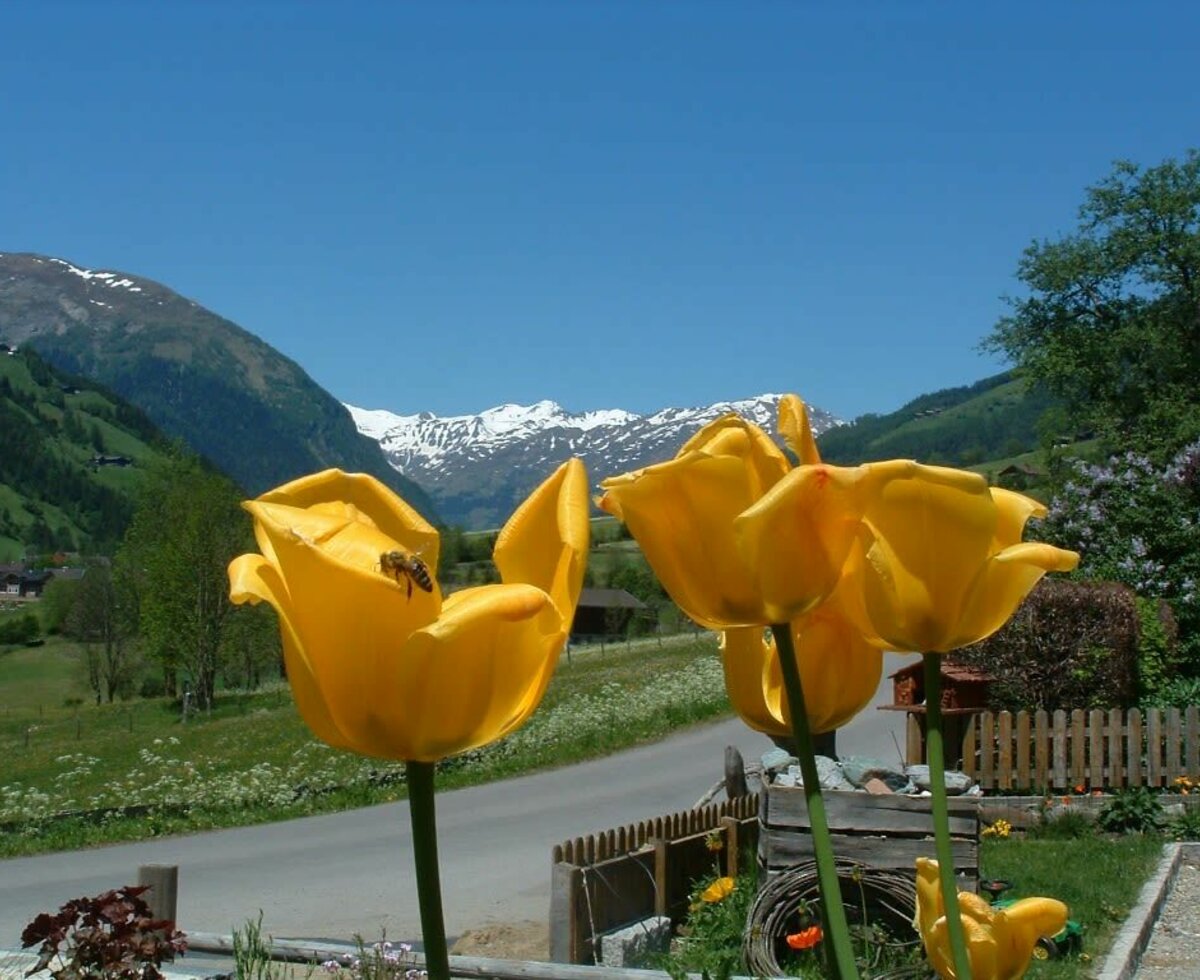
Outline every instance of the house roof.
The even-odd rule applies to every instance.
[[[626,608],[639,609],[646,608],[646,604],[623,589],[582,588],[577,606],[582,607],[617,608]]]
[[[947,660],[943,658],[940,672],[942,677],[961,682],[986,682],[994,679],[991,675],[979,668]],[[923,673],[924,666],[921,661],[902,668],[889,675],[890,679],[918,675]]]

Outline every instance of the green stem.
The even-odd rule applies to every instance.
[[[792,640],[790,624],[784,623],[771,626],[779,659],[797,748],[817,867],[826,938],[832,947],[835,967],[841,980],[857,980],[858,975],[825,810],[816,766],[811,733],[809,729],[801,680]]]
[[[435,763],[409,761],[406,765],[416,876],[425,964],[430,980],[449,980],[450,976],[442,906],[438,861],[434,781]]]
[[[957,980],[971,980],[971,971],[959,909],[955,868],[950,835],[948,809],[945,781],[945,760],[941,704],[941,655],[927,652],[923,655],[925,688],[927,760],[930,772],[935,845],[943,903],[946,913],[948,934]]]

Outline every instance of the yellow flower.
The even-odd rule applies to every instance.
[[[705,889],[700,896],[701,901],[705,903],[717,903],[728,897],[736,888],[735,880],[731,877],[720,877]]]
[[[1078,563],[1078,554],[1041,543],[1020,542],[1027,519],[1046,514],[1039,502],[1001,488],[989,488],[982,475],[899,460],[871,465],[871,489],[863,495],[862,533],[847,562],[847,575],[861,575],[862,591],[848,592],[842,609],[862,632],[884,648],[904,652],[946,652],[979,641],[999,629],[1046,571],[1071,571]]]
[[[984,899],[973,893],[961,891],[958,895],[960,915],[964,930],[973,980],[1019,980],[1027,970],[1038,938],[1054,936],[1065,927],[1068,911],[1066,905],[1055,899],[1038,897],[1022,899],[1003,909],[995,909]],[[957,980],[949,943],[947,922],[942,901],[937,861],[925,858],[917,858],[917,915],[914,923],[922,937],[926,953],[932,966],[944,980]]]
[[[244,554],[230,563],[231,597],[237,603],[267,601],[278,612],[288,677],[301,716],[317,736],[331,745],[382,758],[430,762],[492,742],[520,726],[538,705],[566,640],[582,583],[589,533],[586,473],[580,461],[566,462],[520,506],[498,537],[494,557],[504,583],[467,589],[443,598],[436,582],[397,571],[388,554],[418,559],[426,573],[437,566],[438,534],[420,515],[372,477],[329,470],[293,481],[243,505],[253,515],[260,554]]]
[[[793,469],[784,455],[760,428],[731,413],[710,423],[685,444],[673,460],[603,481],[600,507],[625,522],[666,591],[687,616],[711,630],[787,622],[814,609],[833,591],[856,533],[861,507],[858,488],[866,469],[821,465],[801,400],[791,394],[780,401],[780,429],[802,463]],[[792,508],[757,507],[770,500],[782,482],[787,485]]]
[[[801,678],[809,727],[815,734],[841,728],[870,702],[881,678],[883,653],[866,641],[832,604],[825,604],[813,612],[790,622],[793,644]],[[792,737],[791,715],[787,709],[782,674],[773,639],[759,626],[724,631],[721,648],[727,691],[733,708],[751,728],[769,735]]]

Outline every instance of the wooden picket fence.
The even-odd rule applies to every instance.
[[[1104,709],[1045,712],[980,712],[965,729],[962,741],[962,769],[986,790],[1015,791],[1111,790],[1129,787],[1168,787],[1180,776],[1200,777],[1200,708],[1193,706],[1182,709]]]
[[[566,841],[553,847],[550,928],[550,954],[554,963],[594,963],[600,937],[604,933],[651,916],[666,916],[679,923],[685,917],[693,882],[717,869],[723,874],[736,875],[743,852],[752,852],[757,840],[758,794],[752,794]],[[713,841],[720,842],[720,850],[710,849]]]

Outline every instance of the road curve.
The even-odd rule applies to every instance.
[[[54,911],[66,900],[134,882],[139,864],[163,863],[179,865],[179,924],[185,930],[228,933],[263,911],[263,930],[277,937],[349,939],[356,934],[403,939],[420,935],[406,803],[396,803],[275,823],[101,848],[0,861],[0,949],[18,947],[21,928],[39,911]],[[544,920],[549,907],[550,849],[556,842],[689,807],[721,776],[725,745],[737,745],[747,760],[756,759],[771,743],[735,719],[693,728],[658,742],[572,766],[438,795],[440,856],[447,930],[450,935],[493,922]],[[838,735],[839,753],[896,757],[893,735],[902,732],[902,714],[868,709]],[[890,702],[890,685],[885,676],[901,662],[890,655],[876,703]]]

